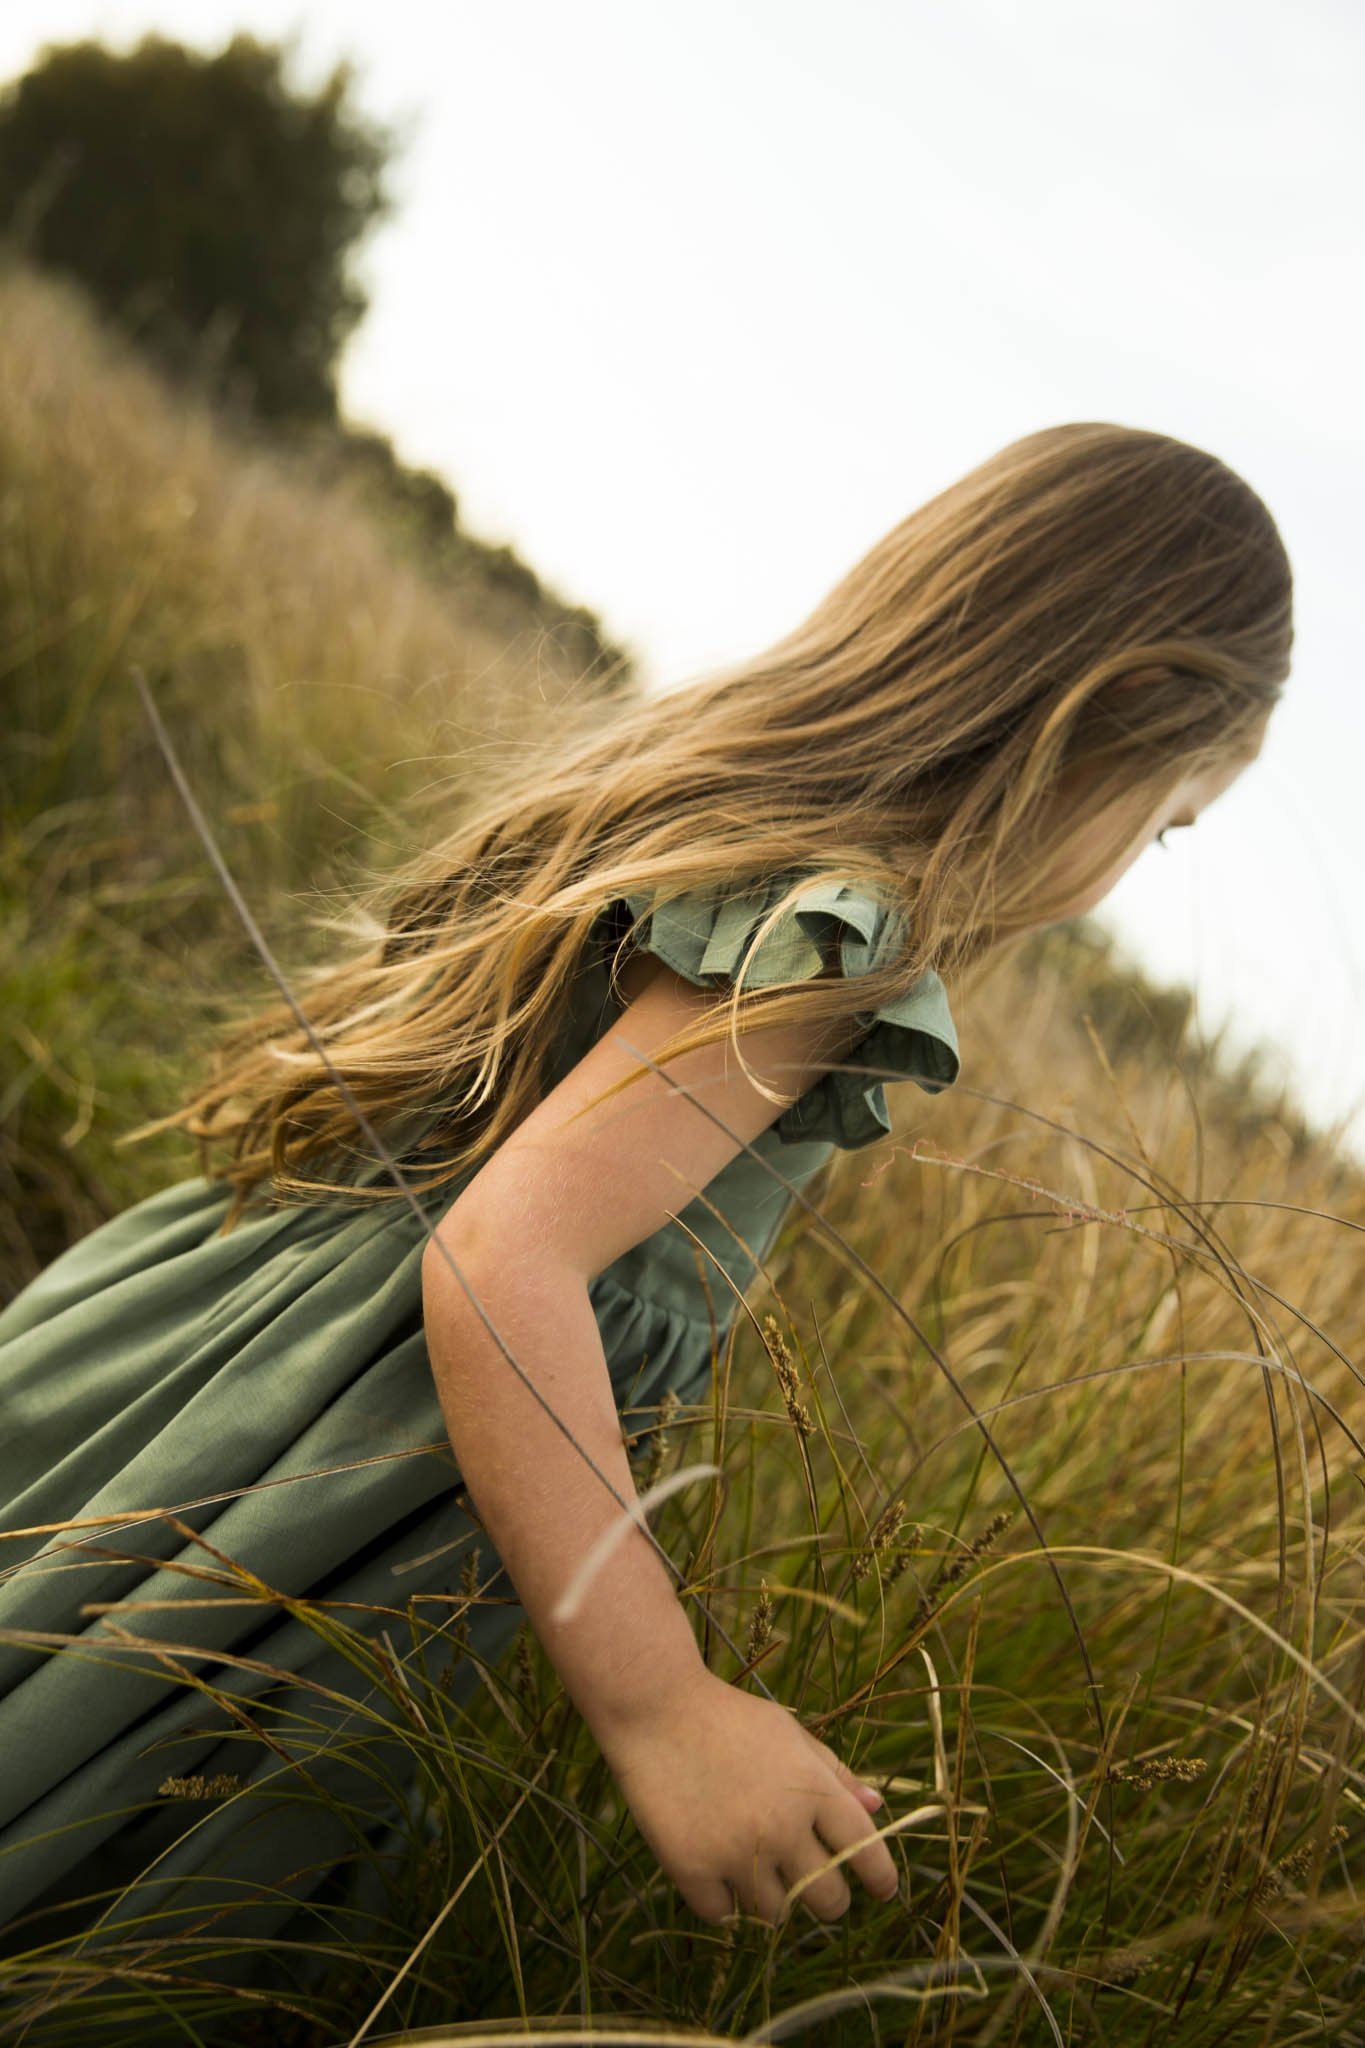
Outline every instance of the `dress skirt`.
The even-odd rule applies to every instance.
[[[425,1766],[421,1747],[366,1739],[395,1725],[373,1658],[414,1659],[458,1703],[502,1657],[526,1616],[486,1534],[470,1512],[435,1391],[421,1319],[422,1225],[406,1203],[291,1206],[246,1216],[220,1237],[229,1190],[197,1177],[169,1186],[95,1229],[53,1261],[0,1315],[0,1927],[18,1921],[10,1948],[96,1917],[101,1928],[149,1911],[192,1914],[258,1889],[263,1904],[231,1913],[232,1931],[267,1932],[293,1904],[400,1815]],[[687,1400],[701,1390],[712,1359],[712,1330],[682,1310],[645,1301],[602,1274],[591,1289],[618,1403],[632,1435],[669,1385]],[[161,1795],[165,1780],[225,1776],[287,1796],[229,1796],[198,1804]],[[288,1601],[307,1598],[367,1635],[367,1656],[290,1611]],[[152,1875],[120,1900],[113,1892],[152,1867]],[[458,1617],[466,1633],[457,1652],[449,1644]]]

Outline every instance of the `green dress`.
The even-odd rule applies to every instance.
[[[268,1697],[271,1730],[287,1750],[292,1710],[308,1719],[309,1778],[385,1816],[347,1738],[375,1707],[374,1685],[281,1604],[243,1599],[241,1587],[166,1570],[167,1563],[221,1569],[191,1530],[282,1594],[388,1608],[390,1648],[405,1653],[409,1596],[430,1621],[452,1611],[427,1596],[458,1596],[470,1546],[480,1546],[480,1604],[466,1611],[469,1648],[442,1676],[458,1700],[503,1653],[525,1616],[484,1532],[467,1513],[425,1351],[419,1272],[425,1233],[408,1204],[260,1206],[219,1237],[229,1188],[195,1176],[142,1200],[65,1250],[0,1313],[0,1926],[23,1914],[22,1944],[68,1931],[90,1907],[45,1911],[98,1891],[111,1928],[126,1911],[193,1907],[265,1882],[295,1902],[356,1844],[317,1797],[190,1804],[157,1796],[166,1777],[225,1773],[278,1783],[288,1763],[231,1732]],[[639,1430],[670,1387],[685,1404],[701,1398],[738,1301],[671,1222],[614,1261],[589,1286],[617,1403],[628,1431]],[[679,1214],[743,1290],[767,1251],[792,1200],[765,1162],[799,1187],[839,1148],[860,1148],[891,1129],[881,1078],[838,1071],[823,1076]],[[623,932],[699,986],[731,984],[754,927],[795,877],[789,872],[742,896],[620,897],[605,907],[567,1002],[548,1085],[568,1071],[613,1020],[605,962]],[[812,880],[750,965],[755,984],[816,975],[830,939],[848,975],[880,965],[900,941],[900,912],[859,890]],[[900,999],[871,1012],[853,1059],[937,1093],[958,1076],[957,1039],[942,980],[928,971]],[[87,1602],[182,1601],[191,1594],[204,1605],[91,1616]],[[116,1629],[169,1646],[173,1665],[200,1685],[169,1679],[166,1658],[118,1643]],[[229,1924],[268,1935],[281,1913],[266,1903]],[[158,1857],[155,1889],[113,1893]],[[76,1518],[91,1524],[81,1533],[9,1535]],[[433,1223],[459,1191],[452,1183],[430,1202]],[[80,1637],[57,1651],[23,1634]],[[283,1688],[256,1665],[299,1677]],[[99,1524],[136,1510],[145,1521]]]

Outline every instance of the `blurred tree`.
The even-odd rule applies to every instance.
[[[33,262],[76,275],[104,312],[171,370],[263,420],[336,421],[336,370],[343,346],[369,304],[345,266],[352,248],[393,206],[383,180],[395,135],[359,116],[347,101],[355,73],[344,59],[312,98],[290,89],[282,72],[293,43],[278,49],[239,33],[216,55],[204,55],[152,34],[123,56],[90,41],[46,47],[32,70],[0,92],[0,228]]]
[[[500,630],[547,629],[609,689],[630,687],[633,663],[623,649],[606,639],[595,613],[557,597],[510,546],[493,546],[462,530],[456,495],[437,473],[404,464],[387,436],[340,416],[336,377],[345,343],[368,308],[368,296],[346,272],[347,257],[369,230],[394,211],[385,176],[398,136],[358,115],[348,102],[356,73],[342,60],[311,99],[285,82],[295,38],[276,48],[239,33],[215,56],[151,35],[123,56],[93,41],[46,46],[25,76],[0,89],[0,237],[29,262],[73,276],[98,309],[173,376],[196,386],[241,427],[260,427],[273,447],[292,451],[325,478],[350,477],[406,550]]]

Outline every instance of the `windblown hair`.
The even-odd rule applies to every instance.
[[[654,1056],[659,1063],[753,1025],[850,1017],[905,989],[929,966],[948,982],[1102,878],[1184,778],[1253,754],[1290,669],[1292,577],[1285,547],[1261,498],[1217,457],[1172,437],[1104,422],[1043,428],[1008,445],[913,511],[862,557],[796,630],[756,658],[621,709],[581,708],[472,795],[456,790],[454,827],[428,849],[367,884],[337,929],[367,935],[358,954],[300,976],[300,999],[332,1062],[378,1128],[439,1106],[421,1190],[445,1187],[508,1135],[538,1101],[567,991],[604,906],[633,890],[738,892],[788,872],[863,885],[906,914],[904,950],[875,973],[772,987],[728,990]],[[356,1125],[333,1079],[284,1003],[241,1021],[216,1050],[212,1078],[177,1111],[132,1135],[181,1124],[197,1139],[204,1172],[236,1184],[226,1231],[249,1200],[398,1200],[386,1177],[355,1185]],[[608,964],[615,976],[631,942],[628,930]]]

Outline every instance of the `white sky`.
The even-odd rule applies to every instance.
[[[1098,913],[1149,970],[1193,986],[1203,1029],[1276,1046],[1309,1114],[1323,1123],[1351,1116],[1350,1144],[1365,1159],[1365,713],[1359,686],[1360,494],[1365,435],[1359,365],[1365,15],[1349,0],[1162,0],[1105,9],[1088,0],[649,0],[386,0],[235,0],[6,0],[0,15],[0,78],[25,70],[43,43],[91,35],[124,49],[148,28],[214,50],[237,28],[298,41],[294,77],[311,85],[345,54],[359,67],[358,102],[411,133],[393,178],[400,205],[360,262],[374,303],[344,365],[345,411],[390,433],[404,457],[447,476],[467,527],[516,548],[563,597],[591,605],[658,688],[759,649],[795,625],[871,543],[927,496],[1016,436],[1065,419],[1107,419],[1172,433],[1211,449],[1246,476],[1275,513],[1296,571],[1296,665],[1258,764],[1189,831],[1144,855]]]

